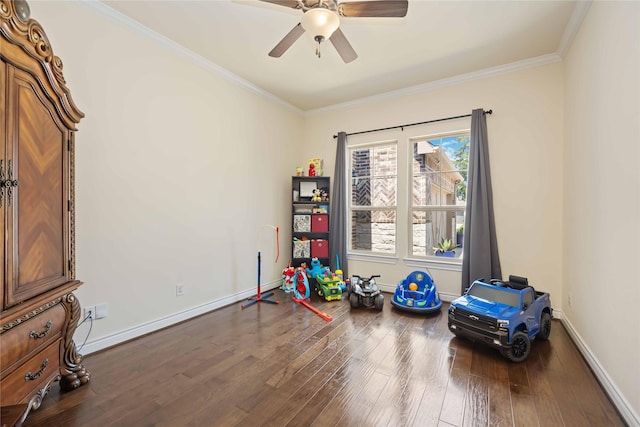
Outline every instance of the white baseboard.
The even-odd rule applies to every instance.
[[[626,423],[630,426],[640,426],[640,416],[636,413],[627,400],[620,392],[606,371],[602,366],[596,357],[591,351],[582,338],[566,317],[562,315],[561,320],[565,328],[573,340],[595,375]],[[554,309],[554,318],[556,313]]]
[[[255,290],[251,289],[226,297],[149,322],[121,331],[86,342],[82,349],[82,354],[90,354],[139,337],[231,304],[244,300],[255,295]],[[584,341],[561,311],[554,310],[553,316],[561,321],[589,365],[625,421],[631,426],[640,426],[640,418],[616,386]],[[263,293],[281,286],[281,281],[273,281],[262,286]],[[443,301],[450,302],[459,296],[455,294],[440,293],[440,297]],[[379,285],[382,291],[391,293],[395,292],[395,286]]]
[[[209,312],[228,305],[250,298],[256,294],[256,289],[251,289],[216,300],[161,318],[124,330],[91,340],[87,341],[80,351],[84,356],[125,342],[178,323]],[[261,285],[261,289],[263,294],[268,291],[277,288],[283,283],[279,280]]]

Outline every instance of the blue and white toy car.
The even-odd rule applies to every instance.
[[[448,313],[448,327],[453,334],[486,344],[498,349],[503,355],[514,362],[523,362],[528,356],[531,349],[531,342],[536,338],[547,340],[550,334],[553,312],[550,301],[550,295],[545,292],[539,292],[529,285],[527,278],[511,275],[507,281],[492,279],[488,284],[482,280],[475,280],[464,295],[452,301]]]
[[[429,313],[439,311],[442,305],[436,286],[432,278],[428,273],[420,271],[414,271],[398,283],[396,290],[391,300],[392,305],[399,309],[419,313]]]

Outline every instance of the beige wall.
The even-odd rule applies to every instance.
[[[78,106],[87,113],[77,136],[77,274],[87,284],[77,292],[82,305],[109,303],[109,317],[95,322],[88,344],[110,336],[120,340],[145,331],[140,325],[159,324],[214,301],[226,301],[255,288],[257,249],[264,251],[262,283],[276,282],[290,250],[290,179],[295,167],[311,157],[324,157],[326,174],[333,175],[334,134],[341,130],[350,132],[468,113],[475,108],[494,109],[487,119],[498,237],[503,273],[528,276],[536,287],[551,292],[554,308],[565,318],[585,353],[610,382],[608,389],[637,414],[640,410],[640,348],[637,272],[640,210],[639,153],[638,23],[639,3],[595,2],[565,61],[409,95],[303,115],[229,81],[196,60],[87,7],[73,2],[31,2],[32,15],[44,25],[56,54],[65,62],[65,75]],[[414,268],[399,260],[394,264],[350,263],[351,273],[381,273],[383,284],[392,285]],[[372,136],[406,141],[411,135],[469,128],[469,122],[461,120]],[[460,291],[460,272],[432,270],[441,292],[453,296]],[[275,265],[272,231],[263,225],[281,225],[282,259]],[[187,295],[175,297],[175,284],[184,282]],[[75,340],[83,340],[88,330],[80,328]]]
[[[557,63],[437,89],[418,94],[403,96],[357,106],[347,107],[316,113],[307,118],[304,141],[305,158],[315,156],[324,157],[326,171],[332,175],[336,144],[332,136],[339,131],[354,132],[471,113],[474,108],[492,109],[493,113],[487,119],[499,252],[504,276],[511,274],[526,276],[536,287],[550,292],[556,306],[562,301],[561,271],[562,259],[562,172],[563,104],[562,63]],[[349,137],[348,143],[394,139],[399,141],[400,159],[405,162],[409,137],[470,128],[470,118],[451,121]],[[365,275],[381,274],[380,283],[392,286],[416,268],[407,265],[403,260],[407,255],[409,243],[405,237],[398,235],[398,259],[391,264],[361,261],[349,261],[350,273]],[[461,272],[429,268],[443,297],[459,295],[461,286]],[[409,218],[398,218],[400,228]],[[403,190],[408,184],[400,179],[399,185]],[[398,204],[408,203],[406,198],[400,198]]]
[[[600,364],[635,412],[636,423],[640,421],[640,324],[638,267],[640,263],[640,171],[640,2],[594,2],[566,59],[566,132],[564,154],[564,266],[562,306],[567,320],[586,345],[587,355]]]
[[[257,250],[263,250],[262,283],[278,280],[283,266],[275,263],[275,232],[262,226],[269,224],[290,228],[289,170],[294,163],[291,147],[299,142],[303,122],[300,115],[220,77],[178,52],[76,2],[50,2],[31,2],[32,16],[40,21],[50,38],[55,54],[63,59],[66,79],[77,104],[87,115],[80,124],[76,143],[77,181],[77,277],[87,283],[76,293],[83,306],[108,303],[109,316],[94,323],[90,341],[142,325],[244,291],[255,291],[257,280]],[[176,298],[176,283],[183,283],[187,294]],[[86,324],[75,334],[78,342],[86,336]]]

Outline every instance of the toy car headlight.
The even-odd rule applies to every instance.
[[[500,327],[504,327],[509,325],[509,320],[506,320],[498,319],[498,326]]]
[[[450,314],[454,314],[455,310],[455,306],[450,306],[448,311]]]

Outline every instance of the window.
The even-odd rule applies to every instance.
[[[396,254],[397,182],[397,142],[392,142],[372,146],[360,147],[353,147],[349,149],[351,178],[350,183],[350,230],[351,234],[350,243],[350,250],[363,251],[384,254]]]
[[[354,254],[392,256],[411,258],[423,258],[459,263],[462,256],[462,240],[466,203],[467,170],[469,150],[469,131],[417,137],[411,137],[403,141],[379,142],[349,146],[349,237],[349,250]],[[441,245],[448,251],[439,251]]]
[[[466,204],[466,189],[469,148],[469,133],[462,134],[411,139],[411,145],[413,157],[411,165],[411,247],[410,254],[414,256],[444,256],[460,258],[462,254],[462,237],[464,229],[464,216]]]

